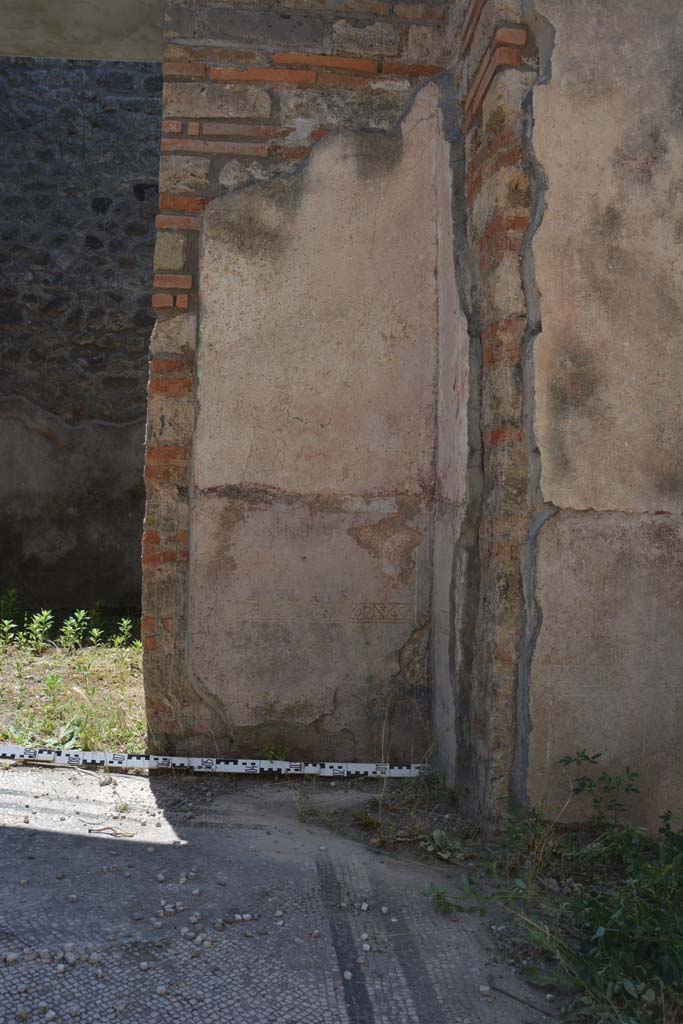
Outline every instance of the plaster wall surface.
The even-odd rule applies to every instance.
[[[3,0],[0,10],[0,51],[3,55],[114,60],[161,60],[164,0],[79,0]]]
[[[374,755],[405,759],[421,758],[428,744],[427,638],[431,598],[431,562],[437,372],[436,225],[434,185],[439,129],[435,87],[422,90],[398,137],[339,133],[318,144],[302,172],[235,192],[207,206],[201,236],[197,416],[194,440],[190,567],[190,669],[198,684],[215,699],[217,733],[229,733],[251,751],[282,737],[292,755],[347,759]]]
[[[545,215],[533,245],[543,328],[535,346],[535,429],[541,456],[543,500],[560,511],[540,532],[537,574],[542,625],[531,673],[530,793],[533,799],[564,799],[567,785],[556,766],[558,757],[584,747],[603,752],[606,766],[621,769],[627,762],[643,776],[639,814],[652,823],[667,806],[680,806],[682,766],[680,741],[683,598],[681,587],[682,424],[683,198],[680,169],[683,164],[683,13],[676,0],[658,0],[626,5],[612,0],[596,5],[564,0],[542,0],[536,6],[556,30],[550,83],[534,90],[534,151],[548,178]]]

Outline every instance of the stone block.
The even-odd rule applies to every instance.
[[[178,117],[203,118],[217,117],[244,118],[268,118],[270,114],[271,102],[267,91],[255,85],[193,82],[166,82],[163,91],[164,115],[169,118]]]
[[[168,232],[159,232],[157,235],[154,254],[154,270],[181,270],[185,264],[187,245],[185,236]]]
[[[162,193],[175,193],[198,192],[207,188],[209,184],[210,158],[180,155],[165,155],[160,158],[159,177],[159,188]]]
[[[335,52],[366,55],[395,55],[399,52],[400,44],[400,31],[396,26],[385,22],[377,22],[367,25],[357,26],[351,21],[343,19],[334,23],[332,31],[332,39]]]

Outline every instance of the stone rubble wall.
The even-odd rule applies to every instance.
[[[3,141],[0,156],[3,279],[0,288],[0,355],[3,365],[0,387],[0,586],[17,586],[30,603],[61,607],[89,604],[134,605],[139,602],[140,579],[139,552],[144,500],[142,477],[147,349],[153,320],[150,311],[162,87],[158,63],[4,58],[0,62],[0,129]]]

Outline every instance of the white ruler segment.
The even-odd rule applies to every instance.
[[[168,756],[54,749],[42,747],[26,747],[9,744],[0,744],[0,761],[6,761],[72,767],[98,767],[118,769],[179,769],[205,773],[264,774],[287,775],[316,775],[326,777],[416,778],[427,773],[430,767],[425,764],[409,764],[326,762],[295,762],[283,760]]]

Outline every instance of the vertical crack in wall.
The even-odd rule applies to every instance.
[[[522,551],[521,573],[526,622],[518,649],[518,682],[516,698],[515,748],[510,785],[510,795],[512,807],[524,807],[528,801],[528,774],[529,740],[532,725],[530,715],[530,680],[533,657],[542,622],[542,611],[536,597],[536,574],[538,537],[545,524],[558,513],[556,507],[544,501],[541,483],[541,457],[535,434],[535,396],[534,345],[542,329],[540,298],[536,280],[533,240],[545,213],[548,183],[544,170],[536,158],[533,146],[534,111],[533,100],[535,88],[549,82],[552,71],[552,55],[556,32],[548,20],[537,12],[534,0],[524,0],[523,9],[525,18],[535,37],[539,58],[539,76],[528,91],[523,102],[523,144],[525,168],[532,185],[532,201],[530,222],[523,240],[521,252],[522,281],[527,308],[527,320],[523,344],[522,381],[523,393],[523,431],[530,458],[529,496],[533,513],[531,526]]]

